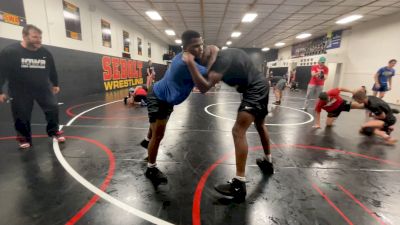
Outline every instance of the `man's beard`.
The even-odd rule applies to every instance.
[[[39,49],[41,46],[41,44],[31,43],[32,42],[27,42],[27,47],[31,49]]]

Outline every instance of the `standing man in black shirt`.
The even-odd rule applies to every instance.
[[[242,100],[238,110],[237,118],[232,131],[235,146],[236,166],[236,176],[227,184],[216,185],[215,188],[218,192],[225,195],[234,197],[238,201],[244,201],[246,194],[246,186],[245,169],[248,152],[248,146],[246,138],[246,132],[252,123],[254,123],[260,138],[264,151],[264,156],[256,160],[257,164],[264,173],[269,174],[273,174],[273,168],[268,131],[265,125],[265,118],[268,113],[268,104],[269,88],[268,81],[261,72],[257,70],[250,58],[243,50],[230,48],[221,51],[215,46],[207,46],[204,51],[202,62],[203,65],[211,65],[208,69],[208,78],[204,78],[197,70],[193,55],[187,52],[185,52],[183,57],[191,73],[193,80],[198,88],[202,93],[206,92],[221,80],[230,86],[236,87],[237,91],[242,94]]]
[[[396,144],[397,140],[391,137],[390,134],[394,129],[394,125],[396,122],[396,117],[393,115],[399,113],[399,111],[395,109],[391,109],[391,108],[386,102],[379,98],[375,96],[367,96],[364,88],[354,92],[353,99],[361,104],[364,104],[364,107],[369,110],[371,115],[374,119],[370,120],[363,124],[360,130],[360,134],[361,133],[368,136],[376,135],[382,137],[386,143],[391,145]]]
[[[58,78],[53,58],[50,52],[42,46],[42,33],[40,29],[33,25],[28,25],[22,30],[23,38],[22,42],[13,44],[3,49],[0,54],[0,104],[6,100],[7,96],[2,92],[2,88],[6,80],[8,81],[9,93],[12,99],[11,104],[11,108],[20,148],[24,149],[31,148],[32,142],[30,121],[34,101],[36,101],[42,109],[45,115],[47,123],[47,132],[50,137],[54,137],[60,142],[65,142],[65,138],[59,130],[58,105],[55,95],[60,91],[58,84]]]

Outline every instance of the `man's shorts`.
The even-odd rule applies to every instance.
[[[278,81],[275,87],[276,89],[280,90],[284,90],[286,85],[286,80],[282,79]]]
[[[329,111],[327,116],[330,118],[337,118],[341,113],[343,111],[349,112],[351,108],[351,102],[350,102],[344,100],[340,106],[335,110],[331,112],[330,113]]]
[[[146,100],[147,97],[143,95],[137,95],[134,97],[134,101],[137,102],[141,102],[141,100],[147,101]]]
[[[386,92],[388,91],[388,87],[387,84],[381,84],[379,88],[377,88],[375,84],[374,84],[372,88],[373,91],[378,92]]]
[[[268,104],[269,88],[267,84],[264,85],[266,86],[260,85],[259,84],[258,88],[250,89],[246,91],[243,95],[242,101],[238,109],[238,113],[239,112],[245,111],[253,115],[257,119],[264,119],[266,115],[267,117],[268,111]]]
[[[389,114],[389,116],[388,114],[384,120],[383,119],[384,123],[384,127],[383,130],[385,131],[389,130],[389,127],[394,125],[396,122],[396,118],[393,114]]]
[[[168,120],[170,116],[173,111],[173,105],[161,100],[157,98],[157,97],[152,90],[147,96],[147,105],[149,120],[150,124],[156,122],[156,120],[163,120],[167,119]]]

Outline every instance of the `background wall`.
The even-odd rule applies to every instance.
[[[348,37],[348,44],[344,50],[347,59],[344,65],[340,85],[351,88],[356,88],[365,85],[369,91],[370,91],[374,82],[373,76],[381,66],[386,66],[389,60],[393,58],[400,60],[400,47],[399,43],[400,37],[400,14],[395,14],[362,24],[361,24],[352,28],[351,33]],[[391,103],[400,104],[400,62],[395,66],[396,74],[393,78],[393,90],[388,92],[384,99]]]
[[[291,58],[291,52],[292,46],[288,46],[286,47],[280,48],[278,52],[278,60],[286,60]]]
[[[131,43],[130,48],[130,52],[132,59],[146,61],[149,59],[147,53],[148,41],[152,46],[152,61],[158,63],[165,63],[162,59],[162,55],[167,52],[168,44],[149,34],[137,26],[130,20],[119,15],[99,0],[68,0],[68,2],[79,7],[80,11],[82,36],[82,40],[76,40],[66,37],[65,25],[63,13],[63,4],[62,0],[24,0],[24,5],[27,22],[38,26],[43,32],[43,44],[71,49],[80,50],[95,53],[121,57],[123,50],[123,38],[122,34],[123,30],[129,32]],[[0,22],[0,37],[11,39],[20,40],[21,36],[22,27],[8,24]],[[102,46],[101,25],[101,19],[108,21],[111,25],[111,32],[112,48]],[[137,55],[137,38],[142,38],[142,48],[143,56]]]
[[[332,88],[336,82],[340,86],[346,87],[352,89],[358,88],[364,84],[370,93],[372,93],[371,89],[374,82],[373,76],[381,67],[386,66],[390,59],[395,59],[400,60],[400,46],[398,43],[400,39],[400,15],[399,13],[386,16],[357,25],[348,30],[343,31],[342,36],[341,47],[336,49],[327,50],[327,62],[330,69],[330,77],[328,79],[326,88]],[[387,93],[384,99],[389,103],[400,104],[400,62],[395,66],[396,74],[392,81],[393,85],[393,89]],[[278,56],[278,60],[282,60],[288,62],[299,59],[290,59],[290,52],[291,46],[279,49]],[[342,64],[339,71],[336,66],[341,63]]]
[[[71,98],[84,96],[96,93],[105,92],[103,74],[102,59],[104,55],[100,54],[75,50],[51,46],[44,46],[53,54],[58,74],[61,91],[58,95],[60,101],[64,101]],[[165,73],[166,65],[162,64],[156,64],[152,64],[155,68],[157,81]],[[15,40],[0,38],[0,49],[12,43],[15,43]],[[144,61],[141,72],[144,84],[146,84],[146,77],[147,61]]]
[[[168,45],[143,31],[143,32],[130,21],[118,15],[101,2],[97,0],[68,0],[68,2],[78,6],[80,10],[82,38],[82,40],[77,40],[66,37],[65,25],[63,13],[63,0],[24,0],[24,5],[27,22],[38,26],[43,32],[43,43],[46,47],[54,55],[57,70],[59,75],[60,86],[62,90],[59,95],[61,101],[70,98],[97,93],[105,91],[103,80],[102,56],[105,55],[118,57],[122,57],[123,47],[123,30],[129,32],[131,41],[130,48],[131,59],[140,61],[144,61],[142,71],[144,84],[146,81],[146,68],[148,59],[148,41],[152,46],[152,55],[151,59],[154,63],[156,74],[158,80],[163,75],[166,69],[162,56],[168,50]],[[22,40],[22,27],[0,22],[0,50],[10,44]],[[112,48],[102,46],[101,19],[108,21],[111,25],[111,33]],[[142,56],[137,55],[137,38],[142,38]]]

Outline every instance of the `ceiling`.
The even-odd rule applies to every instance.
[[[200,31],[207,44],[215,44],[222,47],[229,40],[233,41],[231,47],[252,48],[274,47],[275,42],[284,42],[288,45],[300,41],[295,39],[296,35],[303,32],[309,32],[313,34],[311,38],[325,34],[327,31],[341,29],[373,19],[398,12],[400,12],[400,0],[102,0],[118,13],[128,18],[151,34],[170,44],[175,45],[175,39],[179,39],[183,31],[190,29]],[[363,14],[363,18],[346,26],[334,24],[336,20],[351,14]],[[162,17],[163,21],[153,21],[144,13],[149,10],[157,10]],[[258,15],[252,23],[241,23],[241,18],[248,12],[256,12]],[[173,29],[177,35],[172,37],[166,35],[165,29]],[[232,31],[239,31],[243,34],[238,38],[231,38]]]

